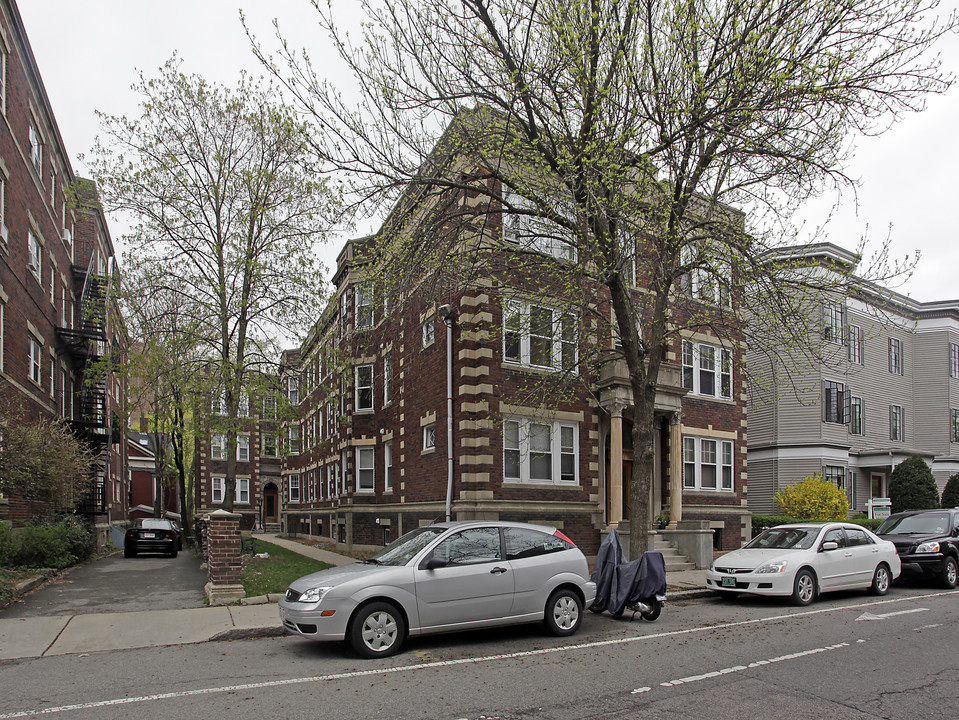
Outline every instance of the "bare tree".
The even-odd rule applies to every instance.
[[[133,290],[143,296],[156,293],[178,298],[179,332],[190,334],[189,346],[197,348],[202,362],[192,370],[209,382],[211,396],[221,398],[224,412],[211,420],[226,438],[227,464],[223,507],[232,510],[235,491],[237,433],[242,423],[240,406],[252,376],[275,369],[281,344],[310,324],[323,302],[321,271],[314,252],[330,223],[337,202],[315,163],[304,124],[280,101],[274,88],[242,78],[235,90],[211,86],[199,77],[180,74],[175,58],[164,65],[157,79],[142,79],[134,87],[143,97],[139,119],[101,115],[105,136],[94,149],[94,171],[108,207],[131,213],[138,223],[128,241],[131,246],[123,261],[142,285]]]
[[[955,15],[936,19],[936,0],[768,0],[363,0],[366,16],[358,43],[338,25],[331,6],[315,3],[324,26],[353,75],[350,88],[339,89],[324,79],[308,55],[282,44],[274,57],[254,41],[261,58],[323,129],[317,151],[334,167],[349,171],[357,210],[391,212],[380,239],[393,258],[446,258],[436,273],[480,260],[436,227],[476,227],[492,211],[548,220],[567,256],[577,258],[566,285],[572,292],[590,278],[610,299],[635,406],[633,443],[637,457],[631,482],[630,556],[646,549],[648,500],[653,467],[654,402],[665,352],[682,328],[725,327],[739,322],[718,298],[696,290],[726,283],[734,301],[775,316],[795,347],[809,340],[810,294],[840,288],[849,275],[841,267],[809,268],[807,259],[769,253],[789,240],[789,212],[827,186],[852,184],[843,167],[854,137],[879,132],[904,113],[920,110],[926,94],[946,91],[951,81],[926,52],[939,37],[956,26]],[[633,273],[645,291],[637,303],[629,289]],[[871,275],[876,280],[899,269],[882,263]],[[457,192],[472,193],[477,202],[452,202]],[[805,290],[805,301],[786,291],[792,285]],[[784,342],[767,337],[764,344],[773,352]]]

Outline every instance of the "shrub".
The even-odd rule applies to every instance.
[[[15,549],[13,541],[13,534],[11,524],[7,522],[0,522],[0,567],[5,567],[13,564]]]
[[[782,513],[796,519],[819,521],[844,520],[848,517],[849,511],[848,501],[843,490],[834,483],[827,481],[820,473],[778,491],[774,498]]]
[[[889,494],[891,502],[891,511],[895,513],[907,510],[920,509],[932,509],[940,507],[938,489],[932,471],[922,458],[918,456],[912,456],[895,467],[890,477],[889,486]]]
[[[959,507],[959,472],[949,478],[943,490],[941,501],[941,507],[946,508]]]
[[[64,568],[77,563],[91,556],[95,546],[95,538],[89,528],[77,516],[65,516],[59,519],[37,519],[18,531],[18,536],[13,558],[13,564],[24,567],[45,568]]]

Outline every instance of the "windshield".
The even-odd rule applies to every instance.
[[[888,518],[875,530],[876,534],[934,534],[943,535],[949,532],[949,517],[948,513],[926,513]]]
[[[822,528],[816,527],[792,527],[788,528],[777,527],[767,529],[747,543],[743,548],[762,549],[808,549],[812,547]]]
[[[423,527],[412,531],[402,536],[382,550],[370,557],[367,562],[383,565],[402,566],[408,562],[434,539],[445,532],[445,528],[435,527]]]

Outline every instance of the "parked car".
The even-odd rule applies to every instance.
[[[796,605],[809,605],[821,592],[865,588],[877,595],[885,595],[892,581],[901,573],[901,564],[894,545],[860,526],[849,523],[801,523],[777,526],[763,531],[741,549],[726,554],[715,560],[707,572],[707,586],[725,598],[741,593],[791,597]]]
[[[905,573],[921,574],[928,579],[934,579],[947,589],[955,588],[959,582],[959,508],[937,510],[920,510],[897,513],[887,518],[875,531],[878,536],[893,543],[896,547]]]
[[[327,641],[346,640],[359,655],[370,658],[395,654],[408,636],[542,621],[553,635],[570,636],[580,627],[584,610],[595,599],[595,584],[589,581],[588,561],[571,540],[554,528],[517,523],[476,521],[432,524],[411,531],[365,561],[306,575],[292,583],[278,604],[281,621],[288,631],[311,639]]]
[[[136,556],[140,553],[163,553],[175,558],[181,546],[182,539],[177,527],[172,521],[166,519],[152,518],[139,518],[134,520],[130,528],[126,531],[124,539],[124,556],[128,558]]]

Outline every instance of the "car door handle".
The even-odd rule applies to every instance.
[[[490,572],[490,574],[501,574],[507,572],[507,568],[501,567],[494,567]]]

